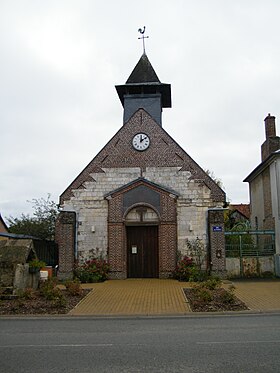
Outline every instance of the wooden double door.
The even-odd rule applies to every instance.
[[[159,268],[158,241],[158,226],[126,226],[127,238],[127,276],[130,278],[158,278],[159,274]]]

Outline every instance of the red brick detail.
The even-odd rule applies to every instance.
[[[211,272],[219,274],[222,278],[226,271],[225,245],[224,222],[224,213],[222,209],[218,209],[216,210],[208,210],[209,234],[210,255],[211,265]]]
[[[269,114],[265,119],[265,127],[266,139],[270,138],[271,137],[275,137],[276,135],[275,117],[276,116],[272,116]]]
[[[88,181],[91,173],[103,172],[102,168],[109,168],[138,167],[144,170],[147,167],[180,167],[182,171],[190,171],[192,175],[191,178],[195,180],[202,180],[210,189],[213,200],[221,202],[225,200],[225,194],[219,187],[177,143],[172,138],[162,127],[157,124],[145,110],[139,109],[131,118],[128,122],[124,124],[121,128],[72,183],[60,197],[60,203],[70,199],[72,191],[79,188],[87,179]],[[135,134],[140,132],[144,132],[149,136],[151,141],[150,146],[146,151],[142,152],[135,151],[132,146],[132,139]]]
[[[269,114],[265,119],[265,127],[266,139],[264,143],[263,143],[261,147],[262,161],[266,160],[270,155],[271,154],[276,151],[280,148],[280,137],[276,135],[275,117]]]
[[[124,224],[120,223],[109,223],[108,228],[108,240],[109,244],[108,255],[110,267],[110,271],[112,275],[111,277],[116,278],[126,278],[126,258],[125,229]]]
[[[170,223],[168,224],[162,223],[159,228],[159,278],[165,278],[170,277],[175,269],[176,265],[177,241],[177,227],[176,223]]]
[[[108,216],[109,222],[121,222],[123,221],[122,206],[122,201],[123,199],[122,194],[118,194],[120,195],[116,195],[115,198],[113,198],[109,199],[109,203]]]
[[[166,193],[161,193],[161,211],[162,209],[161,220],[164,222],[175,222],[177,214],[176,213],[176,200]]]
[[[58,217],[56,223],[56,227],[55,240],[58,245],[59,251],[59,271],[58,275],[60,279],[71,278],[73,275],[73,269],[75,257],[74,258],[75,242],[75,237],[76,215],[74,212],[61,212]]]

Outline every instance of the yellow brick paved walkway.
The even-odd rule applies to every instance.
[[[241,281],[233,281],[233,284],[236,288],[235,293],[237,297],[241,300],[253,311],[260,311],[264,312],[269,311],[280,311],[280,280],[266,280],[262,281],[258,280],[254,281],[248,280]]]
[[[103,283],[91,284],[83,286],[94,289],[79,304],[79,305],[70,312],[70,315],[103,315],[107,316],[120,315],[183,315],[190,312],[189,308],[182,289],[188,287],[188,283],[179,282],[175,280],[145,279],[128,279],[124,280],[110,280]]]
[[[74,309],[70,311],[70,315],[114,316],[127,315],[183,315],[191,312],[183,292],[183,288],[190,287],[189,283],[172,280],[148,279],[129,279],[125,280],[110,280],[103,283],[91,284],[86,284],[82,286],[93,290]],[[253,281],[247,280],[232,282],[236,288],[235,292],[236,296],[246,304],[251,311],[261,312],[274,311],[280,311],[280,280]],[[231,285],[230,281],[226,281],[223,286],[226,288]]]

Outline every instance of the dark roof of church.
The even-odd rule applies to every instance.
[[[146,54],[144,53],[133,70],[128,79],[125,84],[150,83],[161,83],[150,62]]]
[[[144,53],[136,65],[129,77],[125,85],[117,85],[116,89],[123,106],[124,104],[124,95],[131,94],[146,94],[161,93],[161,99],[162,107],[171,107],[171,84],[161,83],[150,62],[146,54]]]

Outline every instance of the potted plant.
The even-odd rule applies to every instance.
[[[29,272],[31,273],[35,273],[40,271],[40,269],[46,266],[46,263],[37,259],[35,259],[31,260],[28,264],[29,264]]]

